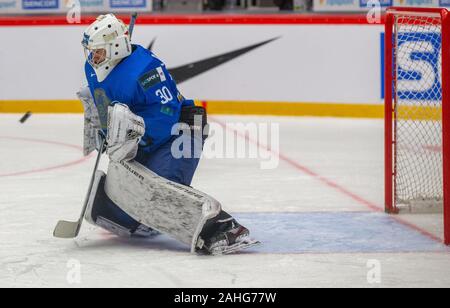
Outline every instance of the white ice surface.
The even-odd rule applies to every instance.
[[[0,286],[87,287],[307,287],[340,286],[363,287],[381,286],[392,287],[411,286],[450,287],[450,256],[449,251],[373,253],[328,252],[320,253],[247,253],[214,258],[191,255],[174,242],[162,237],[144,241],[119,239],[93,227],[84,224],[81,236],[75,240],[62,240],[51,237],[56,222],[61,219],[75,220],[79,214],[93,164],[93,156],[83,161],[81,149],[76,147],[82,144],[82,115],[33,115],[24,125],[18,122],[21,115],[0,115]],[[258,160],[216,159],[202,160],[193,184],[197,188],[209,193],[221,201],[225,209],[233,213],[273,212],[371,212],[373,207],[383,208],[383,123],[379,120],[356,120],[321,118],[257,117],[211,117],[211,121],[280,123],[280,154],[291,161],[281,160],[279,167],[273,170],[260,170]],[[441,236],[442,230],[441,215],[402,215],[401,218],[428,232]],[[382,284],[369,284],[367,262],[372,259],[380,260]],[[81,284],[70,284],[66,278],[70,270],[67,266],[69,260],[78,260],[81,265]],[[42,141],[60,142],[65,144],[46,143]]]

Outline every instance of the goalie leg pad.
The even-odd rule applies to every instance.
[[[127,214],[111,201],[106,194],[104,190],[104,187],[106,176],[104,172],[100,170],[96,172],[92,191],[89,197],[87,209],[85,216],[85,219],[90,223],[106,230],[121,237],[142,236],[146,237],[155,235],[154,231],[142,225]]]
[[[135,220],[158,231],[168,234],[181,242],[190,246],[192,254],[204,245],[199,238],[206,222],[220,213],[221,209],[220,203],[210,196],[204,193],[189,187],[175,183],[159,176],[136,161],[126,162],[117,162],[111,161],[109,166],[105,184],[105,192],[110,199]]]

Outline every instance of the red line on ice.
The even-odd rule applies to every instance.
[[[383,208],[361,197],[340,185],[325,177],[318,174],[307,167],[280,153],[273,150],[268,146],[262,144],[258,141],[252,139],[246,134],[244,134],[234,129],[229,128],[227,125],[216,118],[212,120],[226,129],[235,132],[239,136],[254,144],[264,150],[279,156],[281,160],[287,163],[296,169],[316,179],[325,185],[347,196],[360,204],[365,206],[371,210],[377,212],[383,212]],[[442,243],[442,239],[427,231],[402,219],[398,216],[392,215],[391,217],[398,222],[410,228],[435,241]]]
[[[74,161],[69,162],[59,165],[42,168],[10,173],[4,174],[0,174],[0,177],[8,177],[40,173],[61,169],[77,165],[84,162],[90,158],[90,154],[89,156],[83,157]],[[28,138],[12,137],[4,136],[0,136],[0,139],[5,139],[9,140],[31,142],[45,144],[53,145],[75,149],[79,151],[83,151],[83,148],[79,146],[60,142],[54,141],[45,140]]]

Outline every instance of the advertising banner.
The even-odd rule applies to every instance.
[[[94,13],[119,12],[123,13],[128,12],[151,12],[152,8],[153,0],[0,0],[0,14],[52,14],[57,13],[62,14],[67,13],[72,10],[78,10],[82,13]]]
[[[18,12],[19,8],[18,3],[19,5],[19,1],[15,0],[0,0],[0,14],[5,14]]]

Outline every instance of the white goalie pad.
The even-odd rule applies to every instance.
[[[111,200],[129,215],[139,222],[160,232],[169,235],[191,247],[191,253],[196,252],[197,248],[201,248],[203,244],[199,237],[206,222],[220,213],[221,207],[220,203],[210,196],[195,189],[172,182],[157,175],[135,161],[129,162],[117,162],[111,161],[108,169],[105,186],[105,192]]]
[[[89,87],[84,87],[76,94],[82,103],[84,108],[84,131],[83,152],[85,156],[89,155],[92,152],[99,147],[98,131],[101,130],[101,126],[98,111],[95,105],[94,100],[90,92]]]

